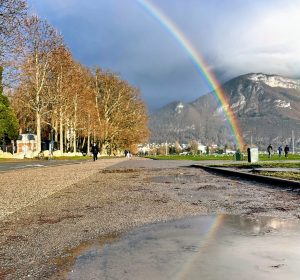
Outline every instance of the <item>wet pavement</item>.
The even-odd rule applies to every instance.
[[[33,168],[42,168],[52,166],[64,165],[73,164],[79,164],[83,162],[81,161],[67,160],[21,160],[15,161],[11,160],[13,161],[6,161],[0,162],[0,172],[4,172],[14,170],[24,169]]]
[[[138,228],[125,235],[103,244],[95,243],[82,248],[76,258],[75,264],[65,274],[65,279],[71,280],[114,279],[225,279],[231,280],[238,279],[270,279],[274,280],[285,279],[293,280],[299,279],[300,271],[300,222],[267,217],[253,218],[235,215],[216,215],[214,216],[201,216],[164,223],[154,224]]]
[[[115,159],[46,168],[31,168],[1,173],[1,210],[5,217],[0,222],[0,279],[15,280],[32,280],[49,279],[54,280],[81,279],[248,279],[298,279],[299,247],[300,195],[295,190],[281,186],[272,186],[230,176],[220,176],[202,169],[189,167],[194,162],[184,161],[168,161]],[[192,216],[196,217],[172,222],[168,221]]]

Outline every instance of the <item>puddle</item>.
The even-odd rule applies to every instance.
[[[202,216],[165,223],[146,226],[130,232],[114,242],[100,247],[91,245],[78,255],[73,266],[67,273],[65,279],[74,280],[83,279],[87,280],[96,279],[178,279],[244,279],[267,279],[277,280],[286,279],[299,279],[300,271],[300,222],[268,218],[251,219],[247,217],[227,215],[219,215],[217,216]]]

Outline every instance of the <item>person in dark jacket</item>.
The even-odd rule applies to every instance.
[[[282,149],[283,151],[282,146],[279,146],[278,149],[278,153],[280,158],[282,154]]]
[[[94,161],[98,159],[97,158],[99,150],[98,145],[97,147],[96,143],[93,143],[91,150],[93,155],[93,159]]]
[[[268,147],[267,146],[268,157],[270,158],[271,157],[271,153],[273,149],[272,145],[270,143]]]
[[[287,144],[284,149],[285,157],[288,157],[289,150],[289,146]]]

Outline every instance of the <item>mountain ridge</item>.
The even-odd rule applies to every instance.
[[[284,77],[276,74],[250,73],[238,76],[224,83],[222,88],[228,100],[228,104],[233,112],[240,125],[244,140],[248,144],[251,137],[255,142],[256,145],[262,148],[270,143],[276,145],[289,144],[292,130],[300,130],[300,89],[300,79]],[[213,91],[202,96],[191,102],[174,101],[162,107],[150,116],[151,141],[154,142],[176,141],[185,142],[192,140],[197,140],[205,144],[213,143],[221,145],[233,145],[234,140],[227,127],[226,122],[227,122],[222,108],[214,96],[215,92]],[[299,137],[295,140],[300,142]]]

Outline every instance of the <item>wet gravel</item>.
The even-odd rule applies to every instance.
[[[112,237],[144,224],[165,221],[193,215],[205,215],[215,213],[236,214],[254,217],[265,216],[295,219],[300,219],[300,196],[297,192],[234,178],[218,176],[199,169],[188,167],[192,162],[140,160],[125,160],[107,161],[103,160],[96,163],[90,162],[79,165],[74,165],[18,171],[0,174],[2,182],[11,183],[9,192],[1,184],[0,189],[3,203],[1,207],[2,218],[0,220],[0,279],[65,279],[61,272],[73,261],[72,250],[89,241],[105,237]],[[30,174],[31,180],[27,179]]]

